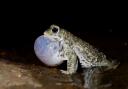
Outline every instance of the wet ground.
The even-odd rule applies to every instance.
[[[48,67],[42,64],[40,61],[30,62],[32,60],[38,60],[34,55],[33,53],[28,53],[24,55],[20,55],[22,54],[15,51],[0,50],[0,89],[85,89],[82,87],[83,83],[83,77],[81,73],[79,73],[79,72],[72,77],[74,81],[72,81],[71,77],[63,74],[62,75],[58,68],[55,67],[53,68]],[[122,63],[121,63],[119,67],[116,70],[110,71],[103,73],[104,77],[103,80],[108,80],[110,81],[112,85],[110,87],[98,88],[99,89],[128,89],[128,65],[127,61]]]

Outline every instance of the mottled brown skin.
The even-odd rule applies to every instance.
[[[119,64],[113,61],[114,62],[112,62],[108,60],[107,59],[105,55],[101,52],[100,52],[95,48],[85,41],[84,41],[77,37],[72,34],[66,30],[56,25],[51,25],[49,29],[44,32],[44,36],[46,36],[50,38],[50,39],[61,43],[59,44],[63,46],[62,48],[64,49],[60,50],[60,57],[64,59],[65,60],[67,60],[67,71],[62,70],[61,69],[62,73],[68,74],[72,74],[76,72],[78,65],[78,63],[77,56],[81,64],[82,68],[84,68],[99,67],[104,66],[108,68],[106,69],[113,69],[111,68],[115,69],[118,65]]]

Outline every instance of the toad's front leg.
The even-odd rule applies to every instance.
[[[71,50],[65,54],[67,57],[67,70],[65,71],[66,70],[61,70],[62,73],[67,74],[72,74],[76,72],[77,71],[78,63],[77,56],[74,51],[71,51]]]

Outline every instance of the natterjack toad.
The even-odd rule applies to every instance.
[[[59,51],[60,55],[59,53],[60,58],[63,58],[63,60],[67,60],[67,71],[62,70],[62,73],[68,74],[72,74],[76,72],[78,65],[78,58],[80,63],[82,67],[83,68],[100,67],[104,66],[102,67],[107,67],[107,69],[114,69],[120,64],[114,61],[111,62],[111,61],[106,58],[105,54],[104,54],[101,52],[100,52],[95,48],[85,41],[84,41],[77,37],[72,34],[66,30],[56,25],[51,25],[49,29],[48,29],[44,32],[44,36],[49,38],[50,40],[54,41],[59,42],[60,45],[62,45],[62,49],[60,50]]]

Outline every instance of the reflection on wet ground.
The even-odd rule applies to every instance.
[[[47,67],[43,65],[40,61],[36,62],[38,61],[29,62],[34,59],[38,60],[33,53],[29,52],[27,54],[23,55],[20,54],[14,51],[12,51],[0,50],[0,89],[84,89],[83,86],[88,87],[92,89],[128,89],[128,67],[127,58],[124,58],[127,60],[122,61],[118,68],[116,70],[112,70],[103,72],[99,72],[99,69],[95,68],[86,70],[82,72],[79,72],[73,75],[74,76],[69,76],[62,74],[61,73],[58,68],[54,67],[54,68]]]

